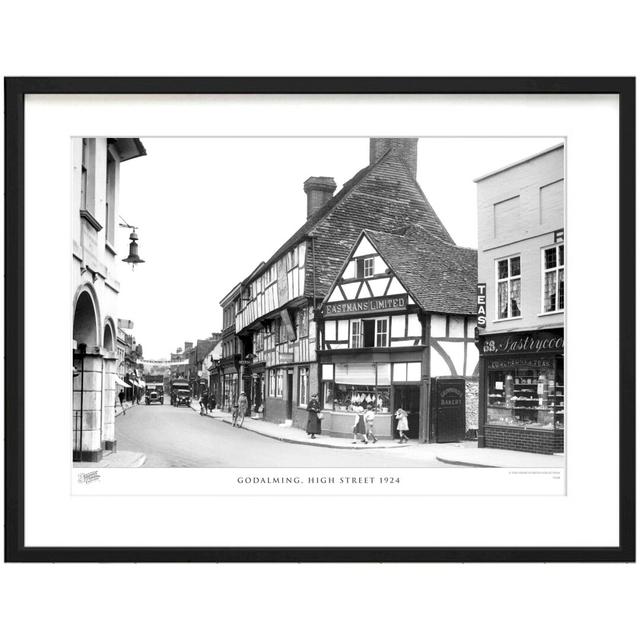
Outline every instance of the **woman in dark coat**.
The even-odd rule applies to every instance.
[[[311,436],[311,439],[315,439],[316,435],[321,433],[321,422],[317,415],[321,412],[317,394],[313,394],[307,406],[307,410],[309,414],[306,432]]]

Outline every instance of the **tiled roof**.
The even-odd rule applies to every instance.
[[[343,185],[342,189],[309,218],[264,264],[265,268],[308,236],[315,237],[316,289],[318,295],[324,295],[335,276],[335,269],[341,265],[356,239],[364,227],[391,230],[402,224],[421,223],[437,237],[449,242],[453,241],[434,211],[404,161],[391,150],[376,162],[362,169]],[[308,270],[307,295],[312,294],[311,270]]]
[[[286,252],[308,237],[313,237],[314,252],[307,251],[308,268],[313,260],[315,267],[315,281],[312,267],[306,269],[305,295],[325,296],[363,230],[367,229],[373,241],[381,243],[379,247],[415,298],[426,310],[465,314],[476,314],[477,254],[476,250],[457,247],[436,214],[404,161],[392,149],[374,163],[362,169],[332,198],[303,224],[264,264],[265,269]],[[251,276],[257,276],[262,269],[258,267]]]
[[[427,311],[471,315],[476,315],[477,293],[476,289],[477,277],[477,251],[443,242],[424,229],[417,226],[406,229],[401,233],[388,233],[377,231],[365,230],[366,235],[418,303]]]
[[[307,232],[314,237],[316,274],[315,285],[317,295],[323,297],[328,291],[335,277],[359,235],[365,228],[386,232],[392,232],[404,227],[419,225],[440,240],[453,244],[453,240],[446,230],[403,161],[391,151],[384,155],[379,161],[356,176],[349,192],[333,205],[331,200],[326,205],[328,210]],[[307,276],[307,295],[312,292],[313,286],[311,269]]]

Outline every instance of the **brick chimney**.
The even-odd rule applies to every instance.
[[[370,138],[370,164],[373,164],[389,150],[396,154],[403,159],[411,171],[413,177],[416,178],[417,166],[417,150],[418,138]]]
[[[193,348],[193,342],[186,342],[185,340],[184,347],[184,352]]]
[[[304,190],[307,195],[307,218],[310,217],[332,197],[336,187],[335,180],[331,177],[309,177],[304,183]]]

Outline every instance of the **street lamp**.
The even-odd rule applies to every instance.
[[[122,222],[119,226],[131,229],[132,231],[129,237],[130,241],[129,255],[121,261],[131,264],[133,270],[136,264],[142,263],[146,262],[138,256],[138,246],[137,242],[138,238],[136,231],[138,227],[129,224],[121,217]]]

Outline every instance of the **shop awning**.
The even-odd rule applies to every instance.
[[[130,388],[131,386],[119,377],[116,374],[115,378],[116,384],[117,384],[124,387]]]

